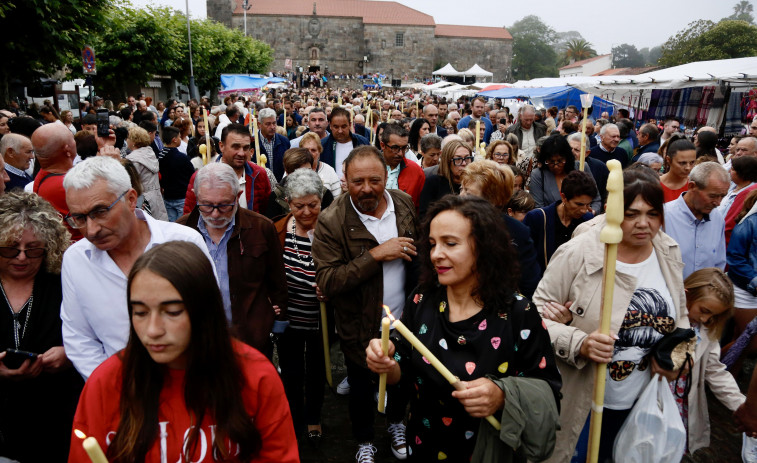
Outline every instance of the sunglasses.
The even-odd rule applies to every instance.
[[[18,257],[22,251],[28,259],[33,259],[40,258],[44,256],[46,252],[46,248],[29,248],[24,250],[13,247],[0,247],[0,257],[11,259]]]

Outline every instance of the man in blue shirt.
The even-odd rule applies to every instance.
[[[481,124],[485,124],[486,128],[484,139],[484,141],[488,144],[492,131],[492,124],[490,120],[483,116],[485,109],[485,101],[483,97],[475,97],[471,104],[472,115],[466,116],[459,121],[457,126],[458,130],[464,128],[468,128],[470,121],[481,120]]]
[[[664,205],[665,232],[678,242],[685,265],[683,275],[684,279],[697,270],[708,267],[724,269],[726,262],[726,250],[724,234],[725,222],[723,215],[716,209],[729,190],[729,175],[717,162],[704,162],[694,167],[689,176],[688,190],[677,199]]]

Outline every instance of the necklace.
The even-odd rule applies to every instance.
[[[11,312],[11,315],[13,319],[13,328],[15,349],[19,349],[21,342],[25,335],[31,315],[33,300],[33,293],[18,312],[14,312],[9,300],[4,290],[2,283],[0,281],[0,292],[2,292],[3,297]],[[25,307],[27,310],[22,330],[19,318]]]
[[[292,239],[295,256],[295,260],[306,267],[312,267],[313,263],[312,256],[308,256],[305,254],[301,255],[298,248],[296,230],[296,221],[293,217],[292,222],[292,230],[291,228]]]

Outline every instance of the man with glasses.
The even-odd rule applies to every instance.
[[[83,233],[84,238],[70,247],[64,254],[61,276],[63,291],[61,310],[63,341],[67,355],[81,375],[86,379],[99,364],[126,346],[130,332],[126,292],[128,275],[134,263],[144,252],[161,243],[177,240],[189,241],[195,244],[210,258],[204,241],[199,233],[181,225],[156,220],[136,207],[138,194],[131,186],[130,177],[121,163],[109,157],[99,156],[89,158],[70,169],[63,180],[69,212],[64,217],[69,226]]]
[[[234,169],[225,163],[210,163],[198,171],[194,178],[193,187],[198,203],[189,214],[181,217],[177,222],[197,230],[203,237],[215,265],[227,319],[235,336],[271,358],[273,351],[270,336],[275,317],[285,321],[287,301],[287,284],[284,271],[283,255],[276,230],[272,222],[258,213],[240,208],[238,200],[242,192]]]
[[[63,177],[72,167],[77,154],[76,145],[73,134],[63,124],[47,124],[34,131],[31,140],[40,168],[33,182],[33,192],[50,202],[61,215],[65,216],[69,211],[66,199],[66,193],[63,186]],[[69,226],[73,242],[82,239],[82,233],[76,228]]]
[[[660,143],[661,145],[670,138],[673,134],[678,132],[680,128],[680,122],[675,118],[669,118],[664,121],[662,136],[661,134],[660,139]]]
[[[386,189],[398,189],[410,195],[416,207],[419,207],[420,196],[425,180],[425,176],[421,167],[415,162],[408,162],[405,156],[408,149],[408,133],[401,124],[388,124],[381,134],[380,143],[387,166],[387,175]]]

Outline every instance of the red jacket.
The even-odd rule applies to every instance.
[[[245,167],[245,191],[247,203],[247,209],[264,215],[267,210],[269,197],[271,193],[271,185],[265,169],[249,161]],[[191,177],[188,185],[183,212],[183,214],[189,214],[194,208],[197,202],[195,194],[193,190],[196,173]],[[216,162],[221,162],[219,158]]]
[[[403,159],[400,165],[400,173],[398,179],[398,185],[400,190],[410,195],[417,210],[419,206],[420,195],[425,182],[425,175],[422,168],[417,163]]]
[[[736,218],[741,211],[745,200],[748,194],[753,190],[757,189],[757,184],[753,184],[739,192],[736,196],[732,204],[725,214],[725,234],[726,246],[730,241],[730,237],[736,224]]]
[[[262,449],[252,462],[299,462],[297,443],[287,399],[279,376],[271,363],[258,351],[238,341],[233,341],[245,382],[242,391],[245,408],[261,436]],[[120,416],[120,400],[123,363],[118,353],[112,356],[97,368],[86,383],[78,404],[73,427],[96,439],[105,453],[118,428]],[[185,435],[193,424],[184,400],[184,370],[167,369],[163,387],[160,394],[158,415],[160,433],[147,453],[145,462],[184,462],[181,454]],[[200,427],[200,442],[191,458],[192,462],[215,462],[209,445],[215,433],[215,424],[207,413]],[[69,462],[81,463],[90,461],[82,446],[82,440],[72,433]],[[227,440],[229,448],[236,448]]]

